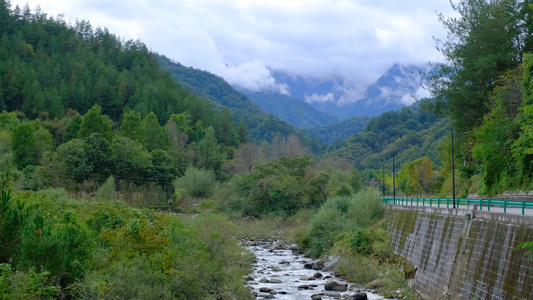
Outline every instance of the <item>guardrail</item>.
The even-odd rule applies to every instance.
[[[503,207],[504,213],[507,213],[507,207],[517,207],[522,209],[522,215],[525,215],[525,208],[533,208],[533,202],[523,201],[498,200],[496,199],[472,199],[456,198],[455,201],[457,208],[461,208],[460,205],[467,206],[463,208],[468,208],[472,205],[479,205],[479,210],[483,210],[484,206],[490,213],[490,208],[496,206]],[[394,203],[394,197],[385,197],[382,202],[389,204],[404,205],[417,206],[444,207],[448,208],[453,207],[453,198],[418,198],[396,197],[395,199],[396,203]]]

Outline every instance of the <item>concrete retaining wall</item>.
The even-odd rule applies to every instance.
[[[404,257],[417,269],[414,281],[414,287],[424,298],[432,299],[533,299],[533,262],[522,249],[514,250],[521,242],[533,240],[533,218],[520,216],[484,212],[480,211],[422,207],[406,207],[389,205],[387,211],[389,229],[391,233],[395,252]]]

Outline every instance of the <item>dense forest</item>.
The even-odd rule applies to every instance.
[[[332,123],[327,125],[315,127],[304,129],[307,135],[311,137],[320,139],[324,143],[331,145],[335,143],[341,142],[341,143],[353,135],[362,132],[367,124],[371,118],[366,116],[356,116],[351,118],[337,122]]]
[[[308,128],[323,126],[337,121],[337,118],[331,116],[326,113],[318,111],[309,104],[301,100],[292,98],[289,96],[278,93],[275,93],[244,91],[250,99],[264,110],[277,116],[282,120],[294,126],[294,127],[303,129]]]
[[[222,78],[183,66],[147,50],[142,41],[125,41],[105,29],[93,27],[88,20],[67,24],[61,16],[54,18],[38,9],[12,7],[7,0],[0,1],[0,296],[11,299],[177,298],[182,299],[252,299],[243,277],[250,272],[253,257],[239,246],[239,236],[282,237],[302,245],[308,256],[340,255],[344,258],[338,272],[350,280],[363,284],[380,277],[385,283],[380,292],[388,294],[401,288],[403,294],[411,295],[403,272],[411,267],[394,254],[382,219],[385,213],[375,186],[385,184],[385,194],[395,189],[406,195],[450,196],[452,160],[456,161],[459,192],[491,195],[506,191],[530,190],[533,174],[531,141],[533,55],[532,10],[527,1],[462,1],[453,6],[461,18],[440,18],[450,38],[437,44],[448,60],[429,76],[428,87],[434,97],[422,100],[419,104],[369,119],[363,130],[344,140],[335,140],[328,148],[271,114],[266,113],[228,85]],[[455,157],[450,156],[452,127],[455,134]],[[391,168],[398,170],[393,182]]]
[[[325,146],[317,138],[309,138],[302,130],[298,130],[289,124],[286,119],[281,120],[272,113],[266,113],[246,96],[232,87],[222,78],[206,71],[198,70],[190,67],[186,67],[179,63],[171,60],[164,56],[159,56],[160,64],[166,69],[170,71],[173,77],[186,87],[198,95],[211,100],[214,108],[219,110],[223,107],[227,107],[231,109],[233,120],[237,123],[244,123],[247,128],[247,137],[249,141],[258,142],[264,141],[271,142],[278,133],[284,136],[294,135],[312,152],[317,154],[323,150]]]

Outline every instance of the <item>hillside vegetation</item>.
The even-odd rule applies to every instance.
[[[338,121],[335,117],[328,115],[327,113],[321,112],[315,109],[310,105],[302,100],[292,98],[286,95],[277,93],[255,92],[247,91],[246,93],[250,99],[264,110],[277,116],[282,120],[292,125],[297,128],[302,128],[302,129],[326,125]]]

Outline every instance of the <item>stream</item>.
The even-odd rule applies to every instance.
[[[366,293],[367,299],[377,300],[386,298],[366,290],[358,286],[346,282],[343,278],[335,277],[334,272],[321,270],[306,269],[315,261],[300,254],[295,254],[286,247],[277,247],[276,242],[248,242],[244,244],[256,255],[256,262],[253,266],[253,273],[248,276],[248,284],[256,294],[256,299],[313,299],[317,300],[324,299],[365,299],[362,293]],[[347,290],[342,291],[342,287],[337,291],[325,289],[326,282],[332,280],[341,284],[339,285],[347,284]],[[358,293],[360,297],[353,297]],[[332,285],[331,281],[328,285]]]

